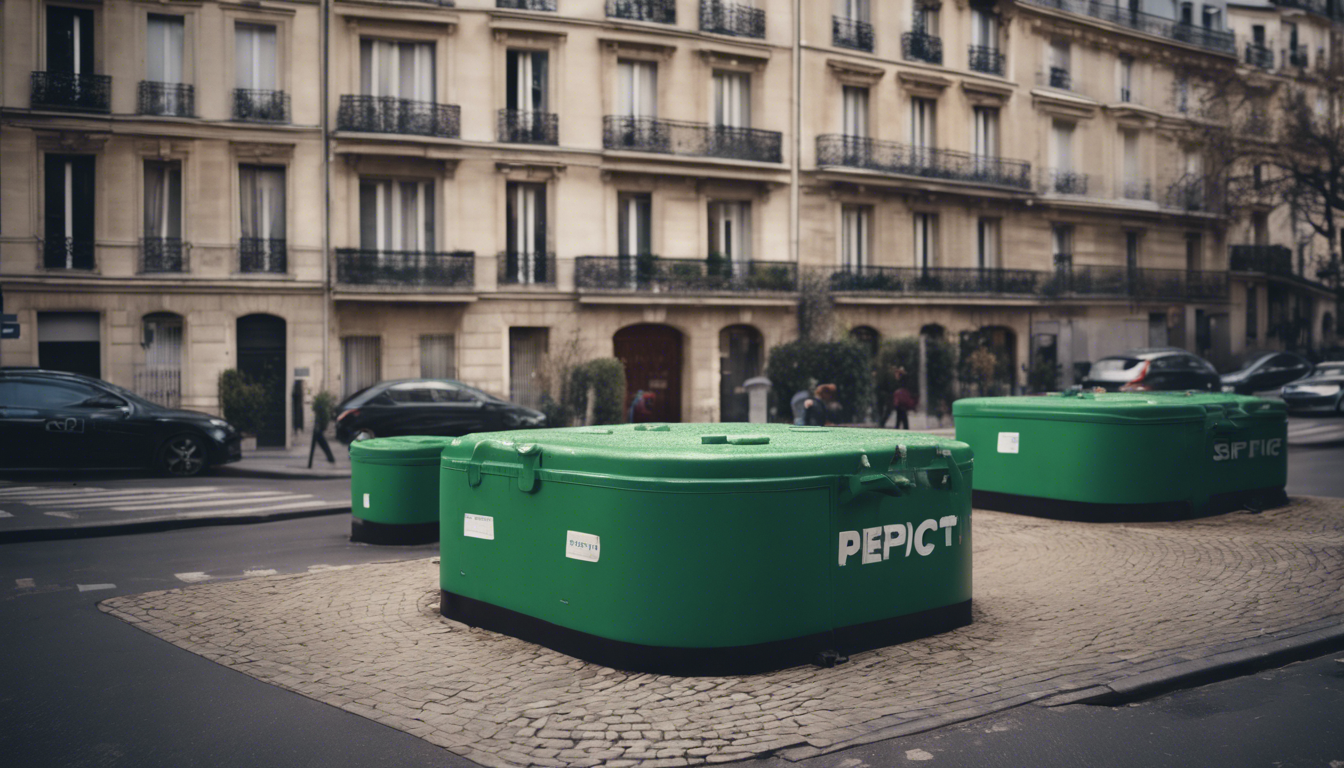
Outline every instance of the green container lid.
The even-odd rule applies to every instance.
[[[1145,424],[1191,422],[1203,422],[1212,417],[1233,419],[1246,418],[1285,418],[1286,406],[1281,402],[1240,395],[1191,391],[1187,392],[1153,392],[1109,393],[1073,392],[1034,396],[968,398],[955,401],[953,405],[953,419],[965,417],[1006,418],[1120,424]]]
[[[438,463],[444,447],[453,441],[452,437],[434,436],[402,436],[370,439],[352,443],[350,449],[352,463],[400,465],[433,465]]]
[[[540,456],[535,469],[575,474],[575,483],[587,478],[599,483],[601,477],[646,478],[667,481],[777,479],[845,475],[865,471],[882,472],[900,463],[916,468],[945,465],[947,452],[961,465],[972,461],[971,447],[950,438],[916,433],[876,429],[790,426],[783,424],[690,424],[648,424],[526,430],[475,434],[453,439],[443,451],[443,467],[461,469],[481,464],[517,465],[529,456]]]

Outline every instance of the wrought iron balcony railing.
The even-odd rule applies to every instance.
[[[46,239],[42,242],[43,268],[55,270],[65,269],[76,270],[92,270],[95,266],[95,244],[93,240],[86,240],[67,237]]]
[[[1288,275],[1293,274],[1292,266],[1293,252],[1289,247],[1278,245],[1231,245],[1230,250],[1230,269],[1234,271],[1260,272],[1269,274]]]
[[[498,140],[503,143],[517,143],[551,145],[558,145],[558,117],[553,113],[524,111],[508,109],[501,109],[498,113],[497,124]]]
[[[458,105],[449,105],[382,96],[354,95],[342,95],[338,112],[337,130],[359,132],[416,135],[444,138],[458,138],[460,134],[460,109]]]
[[[250,89],[233,89],[233,119],[239,121],[275,123],[290,123],[290,96],[282,91]]]
[[[1005,58],[1003,53],[998,49],[994,47],[970,45],[968,55],[968,66],[973,71],[1002,76],[1005,71]]]
[[[1272,50],[1266,46],[1253,43],[1247,43],[1245,50],[1245,63],[1267,70],[1273,69],[1275,60],[1274,54]]]
[[[239,240],[239,271],[243,273],[258,273],[287,274],[287,243],[285,239],[245,237]]]
[[[508,9],[555,12],[557,8],[556,0],[496,0],[496,8]]]
[[[140,269],[141,273],[182,273],[188,271],[187,256],[189,246],[179,238],[146,237],[141,239],[141,258]]]
[[[1049,68],[1046,80],[1049,86],[1058,89],[1071,90],[1071,76],[1069,70],[1059,67],[1053,66]]]
[[[667,24],[675,24],[675,0],[607,0],[606,7],[606,17],[629,20]]]
[[[1294,8],[1338,19],[1344,11],[1338,2],[1332,3],[1327,0],[1273,0],[1273,5],[1284,7]]]
[[[474,253],[465,251],[443,252],[399,251],[349,249],[336,249],[337,283],[355,286],[382,286],[409,289],[471,289],[474,283]]]
[[[868,52],[872,52],[874,48],[874,36],[872,23],[841,16],[833,16],[832,33],[833,46]]]
[[[1190,212],[1207,212],[1211,210],[1210,202],[1208,198],[1206,179],[1200,176],[1184,176],[1168,187],[1165,200],[1166,207]]]
[[[144,115],[187,117],[194,117],[194,86],[190,84],[141,81],[139,85],[138,100],[138,113]]]
[[[839,292],[866,292],[908,294],[931,294],[1036,295],[1048,273],[1026,270],[1013,270],[993,268],[941,268],[881,267],[864,265],[860,267],[851,267],[832,272],[830,276],[831,290]]]
[[[921,61],[934,64],[941,65],[943,60],[941,38],[921,32],[907,32],[902,35],[902,57],[908,61]]]
[[[859,168],[886,173],[946,179],[977,184],[1012,187],[1029,191],[1031,187],[1031,163],[947,150],[917,147],[895,142],[833,134],[824,134],[817,137],[817,162],[819,166],[839,166]]]
[[[1086,174],[1070,170],[1052,168],[1043,170],[1041,182],[1041,192],[1048,194],[1059,194],[1083,196],[1087,194],[1089,178]]]
[[[556,283],[556,259],[554,253],[504,251],[497,254],[498,272],[498,284],[502,285],[525,286],[532,285],[553,287]]]
[[[1149,34],[1235,56],[1235,38],[1232,32],[1209,29],[1179,22],[1172,19],[1131,10],[1122,6],[1090,0],[1022,0],[1027,4],[1088,16]]]
[[[764,10],[729,0],[700,0],[700,27],[703,32],[751,38],[764,38],[766,18]]]
[[[1131,200],[1152,201],[1152,193],[1151,182],[1147,180],[1128,180],[1122,182],[1122,194],[1123,198]]]
[[[41,108],[84,111],[105,113],[110,111],[110,98],[111,76],[101,75],[34,71],[31,75],[31,86],[30,103],[33,108]]]
[[[1101,266],[1074,266],[1067,262],[1053,270],[1024,270],[993,268],[850,267],[830,272],[831,290],[838,292],[890,294],[909,296],[940,294],[991,296],[1012,295],[1060,298],[1072,297],[1219,300],[1227,297],[1227,273]]]
[[[782,159],[782,135],[778,132],[753,129],[673,121],[650,118],[607,115],[604,120],[604,148],[614,150],[628,150],[690,156],[714,157],[772,163],[779,163]]]
[[[1286,66],[1301,68],[1307,68],[1309,65],[1309,58],[1307,46],[1303,45],[1295,48],[1290,48],[1285,51]]]
[[[797,267],[791,262],[743,261],[735,262],[719,257],[700,259],[667,259],[648,254],[635,256],[591,256],[577,257],[575,265],[575,284],[581,290],[628,291],[657,293],[768,292],[789,292],[797,290]]]

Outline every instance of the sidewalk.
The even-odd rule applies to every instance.
[[[244,451],[242,460],[216,467],[211,471],[226,476],[328,479],[350,477],[350,465],[349,448],[332,437],[327,438],[336,463],[329,463],[319,447],[313,455],[312,468],[308,468],[311,432],[302,432],[294,437],[294,446],[289,448],[260,448]]]
[[[952,632],[861,654],[834,668],[798,667],[755,676],[690,678],[630,674],[590,664],[509,637],[451,622],[438,616],[437,559],[363,565],[340,571],[261,578],[112,598],[101,609],[169,642],[245,674],[404,731],[488,766],[677,766],[745,760],[768,753],[795,760],[942,726],[1031,703],[1132,700],[1169,687],[1302,653],[1344,647],[1344,572],[1336,566],[1344,538],[1344,500],[1304,497],[1281,509],[1177,522],[1100,525],[975,511],[975,622]]]

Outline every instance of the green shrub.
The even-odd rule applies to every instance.
[[[792,418],[788,405],[793,395],[811,384],[833,383],[838,387],[837,400],[841,406],[841,421],[849,422],[863,415],[871,405],[873,395],[872,364],[870,356],[864,346],[851,339],[832,341],[812,341],[800,339],[777,346],[770,350],[766,376],[771,380],[781,417]]]
[[[587,413],[588,407],[587,399],[590,388],[593,392],[593,425],[623,423],[626,391],[626,377],[623,363],[617,358],[600,358],[581,364],[573,369],[568,390],[568,411],[577,418]]]
[[[337,404],[337,398],[331,393],[323,390],[314,396],[312,403],[314,430],[320,434],[325,432],[335,415],[334,411]]]
[[[250,380],[242,373],[235,369],[228,369],[220,373],[218,380],[219,398],[224,419],[229,422],[243,434],[256,435],[261,428],[266,408],[268,397],[264,386]]]

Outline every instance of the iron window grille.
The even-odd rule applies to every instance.
[[[720,126],[646,118],[608,115],[604,122],[604,145],[606,149],[639,151],[668,154],[724,158],[773,163],[782,162],[782,135],[778,132],[726,126]]]
[[[922,32],[907,32],[902,35],[902,55],[905,60],[914,61],[921,61],[941,66],[943,59],[941,38]]]
[[[496,8],[506,9],[553,12],[557,10],[557,5],[556,0],[496,0]]]
[[[859,168],[885,173],[917,176],[1029,190],[1031,186],[1031,166],[1028,162],[948,150],[918,147],[900,143],[836,134],[824,134],[817,138],[817,161],[819,166],[839,166]]]
[[[1135,200],[1150,201],[1152,197],[1151,183],[1146,180],[1129,180],[1122,183],[1123,187],[1122,194],[1125,199]]]
[[[581,290],[631,291],[657,293],[731,292],[736,293],[769,292],[791,292],[797,290],[797,265],[791,262],[747,261],[734,262],[719,256],[702,259],[677,259],[663,258],[650,254],[622,256],[585,256],[577,258],[575,264],[575,284]]]
[[[610,18],[666,24],[675,24],[675,0],[607,0],[606,7],[606,15]]]
[[[969,49],[968,67],[973,71],[1002,76],[1005,71],[1005,58],[1002,52],[993,47],[971,45]]]
[[[287,273],[287,239],[245,237],[239,240],[239,271],[243,273],[258,273],[281,274]]]
[[[290,96],[283,91],[251,89],[233,89],[233,118],[238,121],[280,123],[290,123]]]
[[[1088,16],[1146,33],[1224,53],[1235,55],[1235,36],[1231,32],[1197,26],[1134,10],[1118,5],[1087,0],[1021,0],[1028,4]],[[1289,0],[1296,2],[1308,2],[1313,0]]]
[[[1043,185],[1044,190],[1049,193],[1085,196],[1088,192],[1089,178],[1087,174],[1065,169],[1047,169],[1044,176]]]
[[[700,23],[702,31],[719,34],[752,38],[765,38],[765,10],[741,3],[737,3],[726,0],[700,0]]]
[[[1049,67],[1048,82],[1050,87],[1067,90],[1071,90],[1071,78],[1069,70],[1059,67]]]
[[[552,287],[556,284],[556,258],[553,252],[545,253],[505,251],[497,255],[498,269],[498,283],[502,285],[532,285]]]
[[[868,52],[874,51],[874,40],[873,27],[869,22],[833,15],[832,34],[833,46]]]
[[[47,239],[42,242],[43,268],[54,270],[93,270],[95,265],[94,255],[95,247],[94,241],[68,237]]]
[[[362,95],[342,95],[337,120],[337,130],[359,132],[417,135],[454,139],[460,137],[460,109],[458,105],[449,105],[391,97]]]
[[[1274,68],[1274,56],[1272,50],[1266,46],[1253,43],[1247,43],[1245,50],[1245,63],[1267,70]]]
[[[498,113],[497,125],[499,141],[503,143],[516,143],[550,145],[558,145],[558,117],[553,113],[527,111],[512,109],[501,109]]]
[[[157,237],[146,237],[141,239],[141,272],[146,274],[157,273],[182,273],[188,271],[187,257],[189,246],[179,238]]]
[[[33,108],[51,108],[106,113],[110,111],[110,95],[111,77],[103,75],[34,71],[31,75],[31,88],[30,103]]]
[[[387,251],[356,249],[336,249],[337,282],[349,285],[383,286],[415,289],[434,288],[471,289],[474,283],[474,253],[466,251],[445,252]]]
[[[194,86],[190,84],[141,81],[139,85],[138,102],[138,113],[144,115],[187,117],[193,117],[195,113],[194,106]]]

